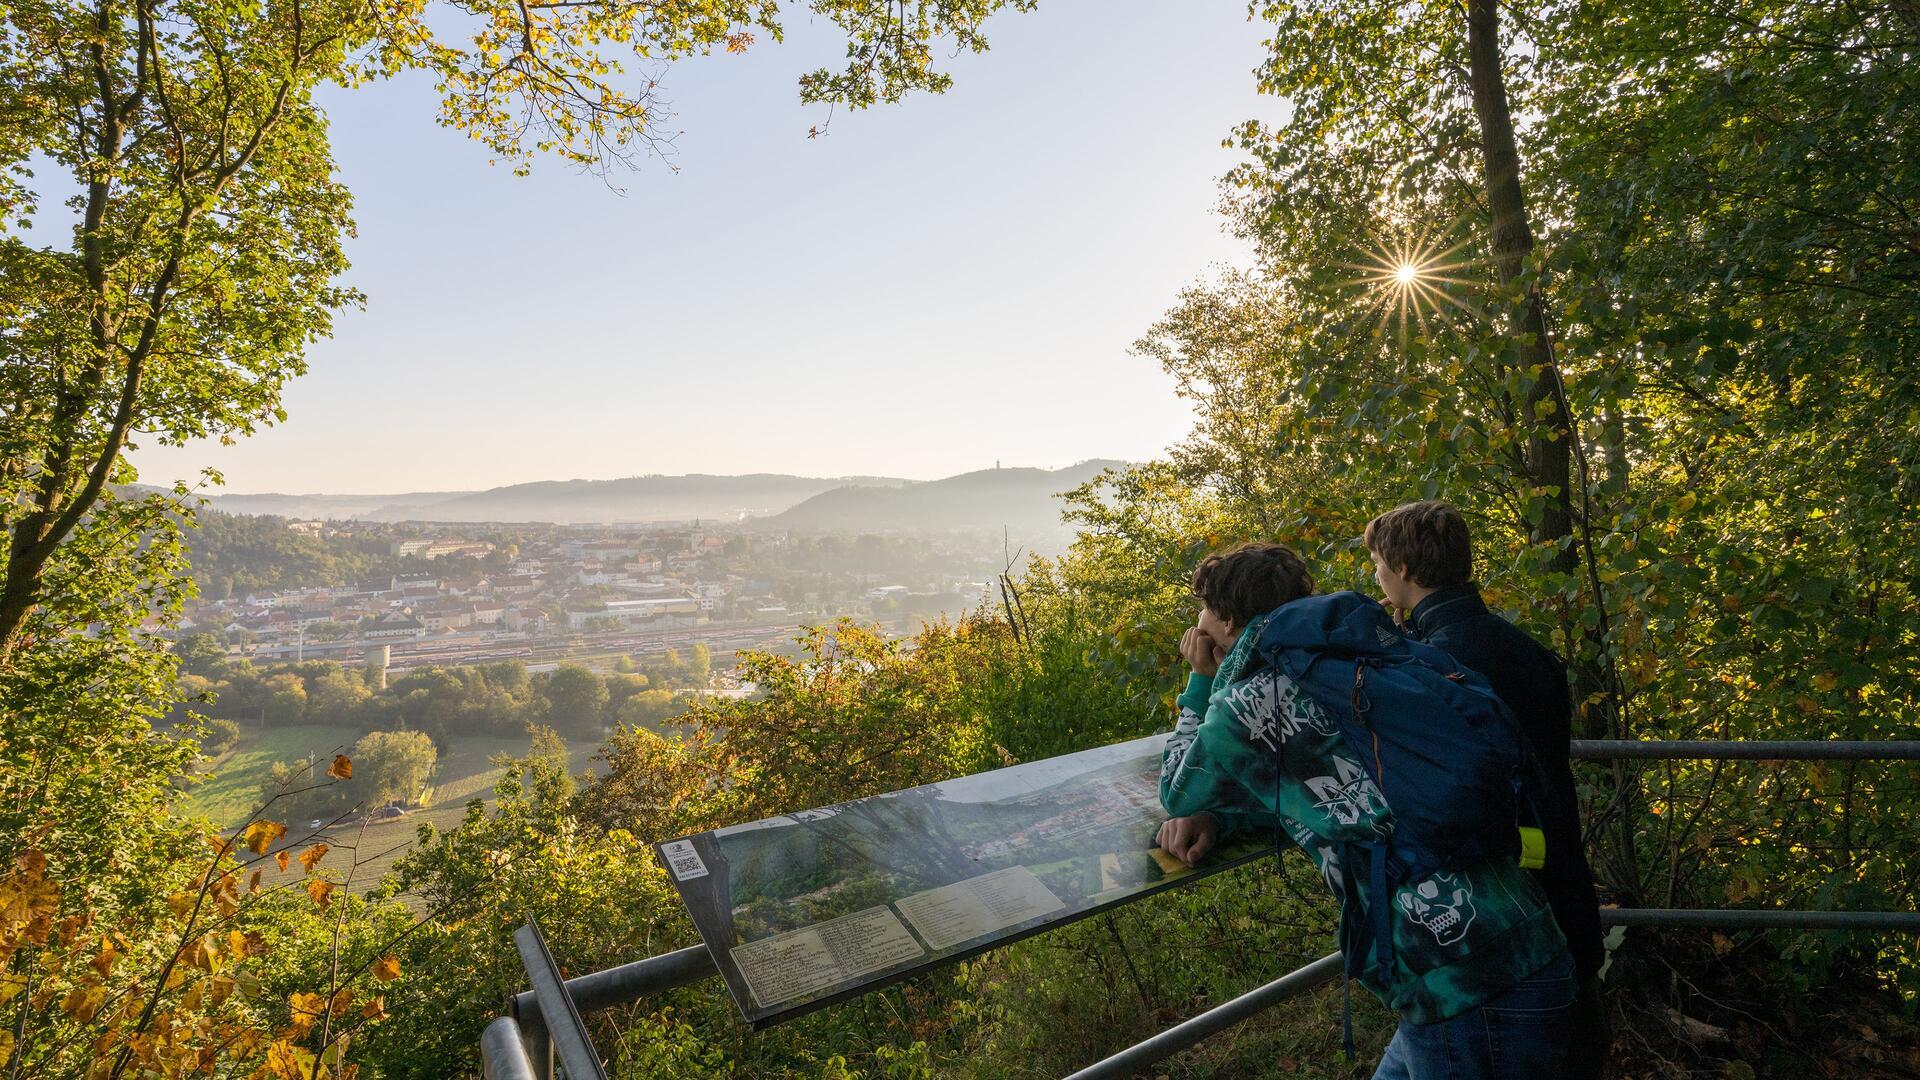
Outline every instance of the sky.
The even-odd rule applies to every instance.
[[[432,86],[420,78],[324,94],[340,174],[354,194],[357,225],[347,282],[368,294],[366,309],[339,313],[334,337],[309,349],[310,372],[285,390],[286,422],[231,446],[143,447],[132,457],[146,483],[193,480],[204,466],[220,470],[229,492],[391,492],[482,488],[525,481],[690,472],[939,477],[1000,464],[1057,468],[1090,458],[1149,459],[1186,434],[1192,415],[1157,365],[1129,348],[1186,287],[1249,255],[1218,214],[1218,179],[1238,158],[1219,144],[1234,124],[1278,109],[1254,90],[1264,28],[1236,0],[1049,0],[1031,15],[1001,14],[988,23],[989,53],[949,59],[953,89],[865,111],[835,113],[825,138],[805,138],[826,110],[798,104],[797,75],[838,58],[839,39],[793,4],[788,43],[682,63],[665,73],[678,136],[670,166],[655,158],[609,182],[545,159],[521,179],[461,134],[435,126]]]

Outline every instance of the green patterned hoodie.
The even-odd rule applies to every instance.
[[[1285,675],[1266,665],[1246,675],[1264,615],[1247,626],[1213,678],[1194,673],[1177,701],[1178,719],[1164,751],[1159,794],[1169,816],[1213,813],[1224,835],[1242,827],[1280,828],[1314,861],[1336,899],[1346,904],[1340,861],[1344,843],[1370,841],[1392,833],[1391,810],[1328,716]],[[1360,980],[1388,1005],[1416,1024],[1451,1018],[1488,1000],[1547,965],[1566,945],[1538,885],[1509,857],[1403,883],[1395,892],[1393,928],[1395,979],[1382,986],[1370,962]],[[1365,871],[1358,875],[1357,917],[1366,917]]]

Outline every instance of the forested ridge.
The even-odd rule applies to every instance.
[[[211,600],[303,585],[349,585],[380,574],[392,574],[421,562],[390,555],[387,539],[374,535],[339,535],[324,537],[295,531],[280,517],[228,514],[203,508],[196,512],[193,527],[187,534],[188,557],[199,597]]]
[[[1361,527],[1407,498],[1447,497],[1469,515],[1488,599],[1569,660],[1583,737],[1912,739],[1920,720],[1920,12],[1905,0],[1384,4],[1346,0],[1251,4],[1271,36],[1259,86],[1289,103],[1284,120],[1237,127],[1223,211],[1257,256],[1188,290],[1144,332],[1137,354],[1171,373],[1197,424],[1164,459],[1109,471],[1065,498],[1072,548],[1011,569],[1007,603],[896,641],[846,622],[808,631],[798,657],[741,654],[759,697],[682,703],[666,718],[609,716],[606,684],[501,671],[420,674],[385,696],[311,672],[186,671],[151,629],[195,590],[184,552],[197,520],[186,494],[132,491],[128,438],[242,437],[279,415],[279,391],[342,305],[347,196],[334,179],[314,85],[426,68],[443,87],[446,115],[506,159],[616,163],[660,136],[650,98],[595,97],[603,51],[636,35],[663,56],[749,47],[778,25],[760,3],[666,10],[637,25],[624,5],[489,5],[477,38],[440,38],[417,5],[371,21],[356,4],[130,5],[41,0],[6,9],[0,56],[3,146],[0,333],[0,1066],[11,1077],[462,1075],[476,1071],[479,1030],[525,983],[510,930],[536,917],[569,973],[662,953],[697,940],[649,842],[1165,730],[1194,563],[1234,539],[1279,539],[1307,557],[1319,589],[1369,588]],[[710,982],[591,1018],[615,1076],[1058,1076],[1331,950],[1334,915],[1312,867],[1293,857],[1239,869],[756,1034]],[[1913,911],[1920,896],[1920,779],[1911,763],[1578,765],[1593,863],[1608,903]],[[1606,983],[1622,1077],[1902,1077],[1920,1074],[1920,941],[1898,935],[1634,931],[1616,936]],[[323,749],[243,827],[224,834],[179,811],[214,711],[294,706],[331,693],[370,726],[533,720],[527,752],[455,829],[431,832],[371,891],[346,818],[312,829],[288,809],[351,803],[356,763]],[[939,48],[981,48],[991,0],[814,1],[849,40],[849,66],[807,76],[805,98],[866,106],[945,86]],[[1168,1077],[1340,1076],[1338,992],[1294,1002],[1159,1067]],[[78,180],[85,220],[70,250],[33,247],[13,226],[35,210],[19,169],[37,154]],[[552,699],[570,680],[614,726],[590,777],[570,777]],[[1357,997],[1363,1064],[1376,1055],[1391,1018]],[[261,858],[301,877],[262,886]]]

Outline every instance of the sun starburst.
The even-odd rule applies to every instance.
[[[1447,245],[1443,239],[1411,235],[1376,245],[1361,261],[1345,264],[1362,275],[1349,284],[1364,287],[1376,297],[1375,304],[1382,314],[1396,321],[1402,340],[1407,334],[1410,315],[1423,337],[1428,331],[1427,316],[1442,313],[1448,305],[1466,312],[1472,308],[1448,286],[1472,285],[1473,279],[1457,275],[1475,263],[1473,259],[1457,257],[1472,242],[1470,237]]]

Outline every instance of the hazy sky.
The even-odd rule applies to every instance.
[[[463,136],[434,126],[431,87],[419,79],[325,96],[340,168],[357,201],[350,281],[369,295],[365,312],[346,312],[284,398],[290,420],[236,446],[142,449],[134,459],[148,483],[190,477],[212,464],[234,492],[390,492],[689,471],[936,477],[1002,463],[1057,467],[1090,457],[1148,458],[1185,433],[1191,417],[1162,372],[1128,348],[1184,287],[1245,253],[1221,228],[1216,180],[1237,158],[1219,144],[1233,123],[1277,109],[1253,91],[1263,29],[1236,0],[1048,0],[1033,15],[1002,15],[989,24],[990,53],[954,60],[951,92],[834,118],[827,138],[804,138],[825,111],[797,104],[797,74],[838,56],[838,44],[795,3],[789,43],[678,65],[664,81],[678,114],[677,173],[655,159],[608,184],[547,159],[518,179]]]

